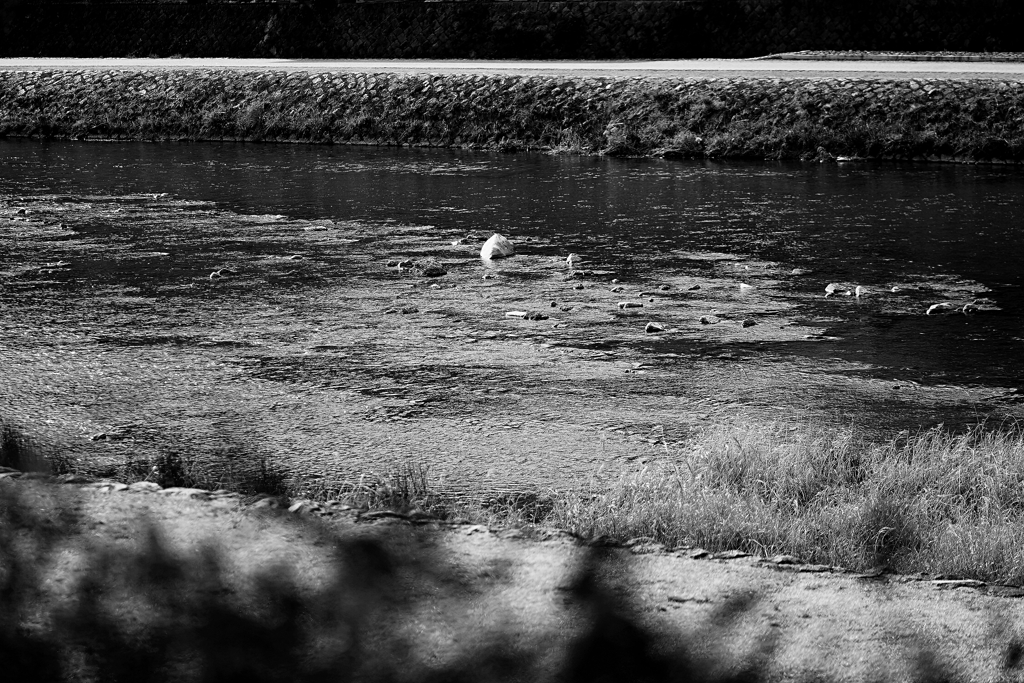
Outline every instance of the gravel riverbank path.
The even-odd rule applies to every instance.
[[[835,55],[827,59],[808,59],[809,55],[794,54],[784,58],[727,60],[719,59],[649,61],[480,61],[458,60],[331,60],[164,58],[144,59],[114,58],[26,58],[0,59],[0,71],[114,69],[120,70],[187,69],[297,71],[402,73],[544,75],[572,75],[584,77],[717,78],[745,77],[799,79],[804,78],[859,78],[908,79],[921,78],[1024,80],[1024,61],[918,61],[889,56],[885,59],[851,58]]]

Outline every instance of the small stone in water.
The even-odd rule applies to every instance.
[[[665,329],[663,325],[659,323],[653,322],[649,322],[645,328],[645,333],[651,334],[652,333],[661,332]]]
[[[688,286],[688,291],[693,291],[701,289],[701,286],[698,284],[696,284],[689,287]]]
[[[754,326],[757,324],[756,321],[749,319],[744,319],[741,324],[743,328]]]
[[[643,307],[643,304],[638,302],[619,302],[617,306],[621,309],[638,308]]]
[[[298,254],[294,254],[287,257],[290,260],[299,260],[303,259],[303,256]]]
[[[659,290],[663,291],[667,291],[671,289],[671,286],[666,284],[662,284],[664,285],[659,286]]]
[[[624,288],[620,286],[616,286],[618,287],[613,287],[610,292],[616,293],[624,291]]]

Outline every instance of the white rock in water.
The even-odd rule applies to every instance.
[[[481,258],[486,259],[500,258],[514,255],[514,248],[512,243],[500,234],[494,233],[484,244],[481,250]]]
[[[825,288],[826,298],[833,295],[846,295],[850,294],[849,290],[845,287],[837,283],[829,283]]]
[[[926,315],[941,314],[950,313],[958,309],[957,307],[947,301],[930,306],[926,311]]]

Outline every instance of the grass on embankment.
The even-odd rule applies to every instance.
[[[559,495],[547,522],[585,536],[604,534],[617,538],[651,537],[668,545],[691,544],[712,550],[736,548],[763,554],[789,553],[806,561],[861,569],[882,566],[899,573],[924,572],[1024,584],[1024,433],[1014,428],[991,431],[978,427],[956,436],[939,428],[878,445],[859,442],[851,430],[791,430],[781,427],[717,427],[706,432],[680,458],[682,464],[652,466],[622,478],[610,491]]]
[[[1024,161],[1024,84],[1016,81],[925,79],[771,79],[767,78],[675,79],[598,78],[555,76],[354,74],[208,71],[70,71],[0,73],[0,136],[171,140],[297,141],[324,144],[361,144],[446,147],[509,151],[533,150],[563,153],[702,158],[808,159],[829,160],[833,155],[894,159],[920,158],[969,161]]]

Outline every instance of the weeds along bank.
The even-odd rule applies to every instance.
[[[223,71],[58,71],[0,72],[0,135],[90,139],[288,141],[317,143],[458,147],[505,151],[535,150],[589,154],[770,159],[852,157],[1018,162],[1024,158],[1024,83],[992,80],[772,79],[730,78],[700,79],[608,78],[548,76],[351,74]]]

